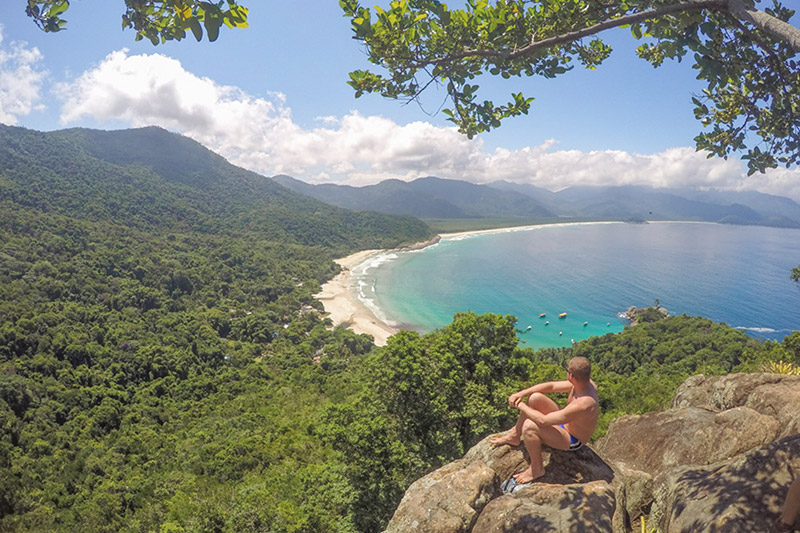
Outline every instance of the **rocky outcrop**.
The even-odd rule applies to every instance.
[[[491,501],[480,515],[472,532],[477,533],[514,533],[526,531],[591,532],[607,532],[612,530],[612,519],[616,505],[614,490],[608,482],[600,480],[585,483],[562,485],[543,483],[536,483],[523,489],[517,493],[505,495]]]
[[[658,305],[649,307],[637,308],[631,305],[625,313],[625,318],[630,321],[630,326],[635,326],[640,322],[654,322],[667,317],[669,314],[668,310]]]
[[[676,391],[672,403],[672,407],[692,406],[717,412],[739,407],[745,407],[776,420],[780,426],[777,438],[800,433],[800,376],[762,373],[760,374],[733,374],[725,376],[707,377],[700,375],[689,378]]]
[[[441,239],[441,235],[437,235],[432,238],[428,240],[398,247],[392,250],[397,252],[408,251],[414,251],[421,250],[427,247],[432,246],[439,243]]]
[[[495,531],[522,531],[520,524],[539,521],[537,517],[548,515],[548,523],[563,525],[564,529],[555,529],[551,531],[574,531],[570,524],[575,524],[575,509],[583,509],[577,514],[586,517],[593,515],[589,510],[610,509],[607,520],[610,525],[613,510],[613,492],[610,488],[613,470],[587,446],[576,452],[564,452],[553,450],[545,452],[546,473],[542,480],[514,494],[503,495],[500,486],[503,481],[526,467],[527,457],[523,447],[491,446],[489,436],[468,451],[464,458],[439,468],[412,484],[407,491],[386,531],[393,532],[419,531],[429,533]],[[498,529],[494,523],[497,517],[502,517],[507,529]]]
[[[598,442],[597,449],[602,456],[614,462],[623,462],[630,468],[656,475],[676,466],[693,465],[705,465],[725,460],[773,441],[779,433],[780,427],[778,421],[746,407],[739,407],[717,413],[694,407],[684,407],[663,412],[621,417],[613,421],[606,436]],[[641,435],[645,438],[627,438],[632,435]]]
[[[777,517],[789,484],[800,471],[800,435],[794,435],[749,452],[729,461],[703,467],[682,467],[670,470],[654,479],[654,499],[648,523],[657,526],[659,532],[672,533],[695,531],[718,533],[731,532],[766,532]]]
[[[788,485],[800,469],[800,437],[797,433],[800,413],[800,377],[771,374],[740,374],[718,377],[695,376],[686,381],[675,394],[670,410],[620,418],[612,422],[605,437],[593,447],[585,446],[577,452],[545,451],[546,476],[512,494],[503,494],[500,485],[514,473],[523,469],[527,461],[523,447],[492,447],[488,437],[469,450],[463,458],[430,473],[410,486],[387,528],[387,532],[415,531],[437,533],[462,532],[631,532],[642,516],[661,533],[696,531],[718,532],[765,531],[777,516]]]

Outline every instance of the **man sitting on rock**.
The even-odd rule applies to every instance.
[[[567,380],[541,383],[513,394],[508,399],[509,405],[518,409],[520,413],[516,425],[504,434],[491,440],[494,445],[519,445],[522,439],[530,457],[530,467],[512,476],[517,484],[529,483],[545,474],[541,451],[542,443],[559,450],[575,451],[588,441],[593,433],[599,417],[598,392],[595,384],[590,378],[591,365],[587,358],[574,356],[567,365]],[[549,393],[569,393],[566,407],[560,409],[556,403],[545,394]],[[522,400],[528,396],[527,402]]]

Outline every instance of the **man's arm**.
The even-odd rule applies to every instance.
[[[563,409],[546,414],[546,415],[539,411],[530,407],[524,401],[515,406],[527,417],[538,425],[553,425],[566,424],[576,419],[581,414],[591,408],[594,403],[591,398],[578,398],[572,402]]]
[[[536,392],[544,394],[550,393],[569,392],[572,390],[572,384],[567,380],[562,381],[555,381],[540,383],[511,395],[508,400],[511,406],[516,407],[525,398]]]

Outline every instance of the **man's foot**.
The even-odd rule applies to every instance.
[[[794,531],[794,527],[792,524],[788,524],[784,523],[780,517],[775,523],[774,521],[772,528],[770,529],[770,533],[781,533],[790,532]]]
[[[512,476],[518,484],[524,484],[529,483],[543,476],[545,472],[543,471],[536,473],[532,472],[531,468],[529,468]]]
[[[506,433],[490,439],[490,443],[495,446],[507,445],[514,446],[518,446],[521,442],[520,438],[515,436],[510,433]]]

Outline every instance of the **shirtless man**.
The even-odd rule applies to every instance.
[[[522,439],[530,457],[530,468],[513,475],[518,484],[528,483],[544,475],[544,469],[541,451],[542,443],[556,449],[573,451],[578,449],[589,440],[597,424],[599,415],[598,394],[596,385],[590,378],[591,363],[585,357],[574,357],[569,362],[567,368],[567,380],[541,383],[513,394],[508,399],[509,405],[518,409],[520,413],[516,425],[504,434],[491,440],[494,445],[518,445]],[[549,393],[569,393],[566,407],[561,410],[554,401],[545,395]],[[527,396],[527,401],[522,400]]]

